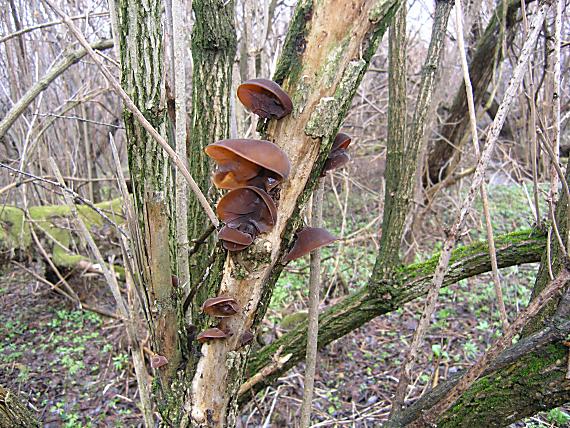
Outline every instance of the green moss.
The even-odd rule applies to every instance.
[[[334,82],[335,77],[338,71],[340,66],[340,62],[344,57],[343,53],[344,53],[351,39],[351,35],[349,33],[342,41],[341,43],[336,46],[328,52],[327,57],[318,73],[322,77],[317,80],[320,80],[325,88],[330,88]]]
[[[337,128],[337,124],[339,107],[338,102],[334,97],[323,97],[311,115],[305,127],[305,133],[310,136],[317,138],[325,137],[331,135]]]
[[[71,230],[73,223],[71,216],[71,209],[64,205],[50,205],[46,206],[38,206],[29,208],[30,217],[37,229],[45,238],[48,244],[48,251],[51,250],[53,261],[57,266],[70,267],[74,266],[81,260],[89,260],[85,257],[74,253],[70,248],[73,238]],[[28,222],[24,222],[24,214],[21,209],[13,207],[5,207],[0,212],[0,223],[4,226],[0,228],[0,246],[22,250],[28,249],[32,241]],[[121,216],[123,200],[118,198],[94,205],[100,210],[106,213],[111,220],[118,224],[123,222]],[[89,229],[103,225],[104,219],[88,205],[81,205],[76,207],[80,216]]]
[[[31,242],[31,237],[29,233],[29,228],[28,224],[24,222],[24,213],[20,208],[5,206],[0,211],[0,248],[27,248]]]
[[[300,1],[295,10],[295,13],[291,20],[287,37],[278,63],[273,78],[277,83],[282,84],[286,76],[293,85],[299,80],[299,74],[302,68],[301,57],[305,49],[306,43],[305,39],[308,32],[308,23],[311,21],[313,12],[313,0]]]
[[[557,346],[556,344],[550,344],[545,349],[543,354],[532,354],[527,358],[524,366],[520,368],[517,372],[513,374],[512,379],[514,381],[524,380],[543,371],[546,367],[565,357],[565,348],[561,346]]]
[[[309,317],[307,312],[297,312],[288,315],[284,317],[279,326],[285,330],[291,330]]]
[[[532,236],[546,237],[543,233],[534,229],[524,229],[501,235],[496,237],[495,245],[497,249],[502,248],[508,245],[513,245],[525,240]],[[450,264],[488,251],[488,245],[486,240],[459,246],[453,250],[450,261]],[[403,272],[416,271],[420,273],[434,270],[440,258],[441,252],[437,252],[428,259],[424,261],[415,263],[400,267],[399,271]],[[537,247],[543,248],[542,240],[536,243]]]
[[[369,20],[373,23],[377,23],[385,17],[389,13],[391,8],[394,6],[394,2],[387,0],[378,0],[373,6],[370,10],[368,16]]]

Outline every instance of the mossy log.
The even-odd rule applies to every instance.
[[[9,390],[0,386],[0,427],[4,428],[20,427],[24,428],[33,427],[38,427],[41,425],[27,407],[20,401],[16,395]]]
[[[461,398],[452,408],[448,410],[438,422],[438,427],[504,427],[525,417],[530,417],[538,412],[552,409],[570,401],[570,380],[566,379],[568,348],[559,343],[570,330],[570,322],[546,329],[522,340],[503,353]],[[401,417],[393,426],[405,426],[415,421],[421,421],[421,415],[437,402],[458,382],[462,373],[458,374],[423,397],[403,412]]]
[[[33,225],[35,233],[42,237],[42,244],[50,255],[54,264],[59,267],[72,268],[82,261],[89,261],[88,257],[79,253],[81,239],[73,232],[71,214],[71,210],[66,205],[48,205],[29,207],[29,218],[26,218],[25,212],[20,208],[12,206],[5,206],[0,209],[0,260],[8,260],[13,258],[15,254],[20,253],[28,254],[33,251],[33,241],[30,229]],[[77,209],[82,219],[93,233],[107,235],[112,227],[95,211],[87,205],[78,205]],[[123,223],[122,212],[122,199],[114,199],[94,205],[105,214],[116,224]],[[100,243],[105,246],[105,241]]]
[[[377,316],[388,313],[427,293],[439,256],[436,254],[427,261],[402,267],[393,281],[380,281],[380,278],[371,278],[369,286],[361,289],[321,313],[319,319],[319,332],[318,347],[322,348],[331,342],[358,328]],[[248,363],[248,374],[252,376],[271,364],[279,351],[281,357],[291,355],[286,362],[256,385],[253,390],[257,391],[270,384],[278,377],[303,359],[305,354],[307,324],[306,320],[301,322],[292,330],[261,350],[252,355]],[[545,233],[533,230],[524,230],[496,237],[497,261],[500,268],[540,261],[546,242]],[[491,270],[487,242],[479,242],[466,246],[457,248],[453,253],[450,263],[450,268],[443,285],[448,286],[462,279],[472,277]],[[382,291],[377,294],[370,293],[370,286],[380,287]],[[240,398],[242,402],[251,399],[251,391]]]

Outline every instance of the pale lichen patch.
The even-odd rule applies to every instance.
[[[333,97],[324,97],[319,102],[315,109],[308,120],[304,130],[307,135],[317,138],[321,138],[331,134],[334,130],[336,128],[334,124],[337,122],[339,106],[338,101]]]
[[[378,0],[372,7],[369,12],[368,17],[371,23],[376,23],[383,19],[386,15],[389,10],[393,6],[393,2],[385,0]]]

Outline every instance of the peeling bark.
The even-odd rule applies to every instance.
[[[270,297],[274,277],[283,268],[280,260],[284,250],[289,246],[298,222],[289,219],[296,219],[299,208],[306,202],[307,192],[311,191],[338,128],[370,60],[397,7],[397,1],[393,0],[347,2],[338,0],[330,0],[317,3],[306,0],[298,3],[275,78],[293,98],[294,110],[291,115],[279,121],[272,121],[265,131],[266,138],[275,142],[287,153],[291,162],[291,176],[282,185],[279,200],[279,216],[273,230],[260,238],[248,249],[235,255],[229,255],[225,263],[220,292],[228,294],[235,298],[243,309],[241,313],[227,320],[227,326],[234,336],[226,340],[204,344],[201,349],[202,354],[192,382],[192,395],[186,406],[190,410],[193,424],[200,426],[233,426],[237,413],[237,393],[241,384],[248,350],[239,347],[239,338],[245,330],[256,327],[255,322],[263,317]]]

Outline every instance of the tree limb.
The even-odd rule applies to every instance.
[[[86,48],[82,47],[68,53],[60,60],[51,67],[44,76],[33,85],[28,90],[12,107],[0,123],[0,139],[4,136],[16,120],[27,108],[41,92],[45,90],[51,83],[71,66],[81,60],[88,52]],[[113,41],[110,39],[104,39],[90,44],[91,49],[96,50],[105,50],[113,47]]]
[[[390,312],[419,297],[426,294],[431,281],[438,258],[437,254],[425,262],[403,267],[396,278],[391,282],[381,283],[382,291],[375,297],[370,295],[368,286],[356,292],[329,308],[320,315],[319,348],[347,334],[376,317]],[[272,373],[263,381],[255,385],[254,390],[259,391],[303,359],[306,342],[307,323],[303,322],[291,331],[255,353],[248,363],[248,372],[251,377],[273,361],[273,357],[281,347],[281,355],[291,355],[288,361]],[[546,235],[536,231],[525,230],[514,233],[498,236],[496,240],[498,265],[500,268],[526,263],[538,262],[545,247]],[[488,272],[491,268],[488,248],[485,242],[480,242],[455,249],[452,254],[449,271],[445,277],[443,286],[448,286],[460,280]],[[251,391],[241,397],[242,402],[249,400]]]

